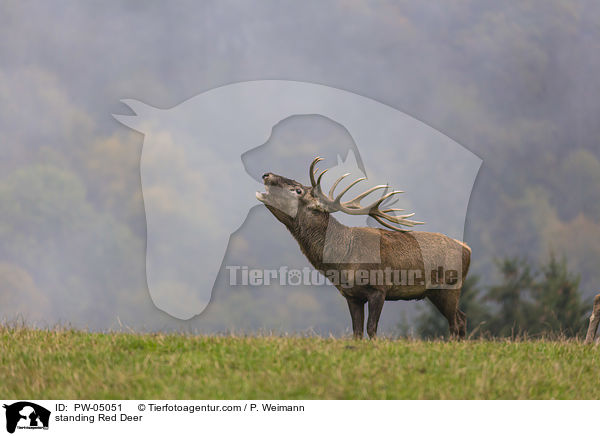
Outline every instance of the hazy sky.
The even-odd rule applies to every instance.
[[[0,167],[5,176],[42,160],[57,168],[71,168],[79,179],[61,174],[65,186],[81,186],[65,194],[62,188],[43,181],[54,180],[52,170],[34,170],[45,198],[65,199],[64,211],[73,210],[75,202],[90,203],[96,208],[77,217],[71,235],[61,236],[47,209],[39,209],[48,240],[35,250],[18,238],[3,248],[4,263],[23,266],[40,293],[57,302],[39,316],[48,323],[67,322],[99,328],[116,325],[117,318],[139,328],[204,328],[201,319],[187,325],[172,321],[148,302],[144,271],[145,221],[140,192],[139,161],[143,137],[117,122],[112,113],[131,113],[119,100],[129,97],[166,110],[206,90],[234,82],[261,79],[287,79],[323,84],[375,99],[418,119],[475,153],[484,163],[472,196],[465,240],[476,239],[490,209],[489,186],[503,186],[513,176],[498,167],[510,151],[525,159],[536,159],[539,148],[559,154],[573,145],[593,148],[600,137],[597,121],[600,108],[598,2],[534,1],[501,3],[491,0],[459,2],[260,1],[178,2],[176,8],[163,2],[138,1],[116,2],[0,1],[0,152],[6,157]],[[344,301],[311,293],[313,303],[327,309],[292,328],[300,330],[316,325],[326,330],[342,329],[348,322]],[[25,182],[11,189],[24,196],[36,185],[26,173],[13,175],[10,183]],[[397,323],[401,302],[384,312],[384,325],[391,328]],[[76,296],[64,290],[63,278],[75,271],[83,277],[81,283],[68,283],[68,289],[78,289]],[[490,254],[477,259],[473,266],[484,270],[494,260]],[[77,250],[98,244],[101,248],[82,257]],[[114,253],[127,249],[134,254],[119,262]],[[35,262],[25,267],[19,258],[35,255]],[[268,217],[259,211],[254,233]],[[14,312],[10,304],[1,314],[7,318]],[[289,262],[304,262],[297,252]],[[8,223],[7,204],[1,209]],[[279,238],[288,237],[278,228]],[[102,215],[97,222],[88,217]]]

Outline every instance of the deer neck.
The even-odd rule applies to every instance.
[[[294,221],[288,228],[299,244],[303,253],[315,268],[321,268],[323,261],[323,254],[327,244],[338,243],[343,244],[350,236],[348,227],[342,224],[327,212],[303,211],[299,213]]]

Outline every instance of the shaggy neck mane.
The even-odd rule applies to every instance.
[[[320,269],[322,265],[324,250],[328,233],[330,243],[334,234],[337,240],[345,240],[350,228],[342,224],[333,217],[330,213],[326,212],[299,210],[297,217],[291,224],[288,229],[297,241],[303,253],[315,268]]]

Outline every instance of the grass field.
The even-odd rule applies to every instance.
[[[475,341],[455,342],[399,340],[354,341],[350,339],[330,339],[314,337],[259,337],[109,334],[62,330],[55,331],[0,327],[0,398],[11,399],[208,399],[552,399],[600,399],[600,347],[584,345],[576,341]]]

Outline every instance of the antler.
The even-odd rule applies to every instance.
[[[351,183],[346,187],[334,198],[334,192],[339,183],[351,173],[345,173],[335,181],[327,196],[322,192],[321,185],[321,179],[328,169],[323,170],[319,175],[315,182],[315,176],[319,169],[314,166],[324,158],[316,157],[311,163],[309,173],[314,195],[328,208],[329,212],[341,211],[351,215],[369,215],[385,227],[398,231],[406,231],[406,230],[392,225],[384,220],[397,224],[410,227],[425,223],[406,219],[414,216],[414,213],[403,215],[391,215],[390,212],[394,212],[403,211],[403,209],[390,208],[382,210],[379,209],[380,205],[392,196],[404,192],[402,191],[395,191],[387,192],[391,187],[388,185],[378,185],[369,189],[348,201],[341,202],[341,197],[354,186],[367,178],[364,177],[360,178]],[[360,201],[368,195],[382,188],[386,191],[378,200],[367,206],[361,206]]]

